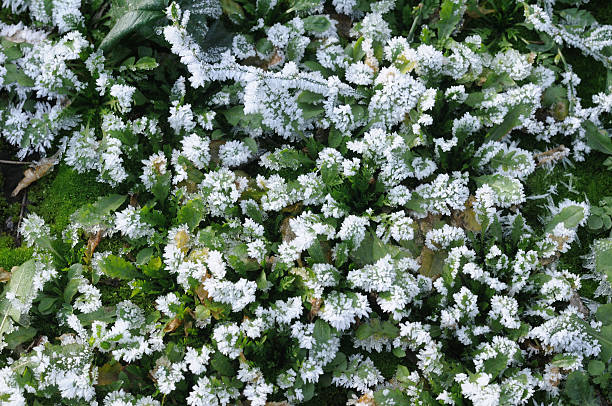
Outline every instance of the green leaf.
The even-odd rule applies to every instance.
[[[598,307],[595,316],[597,320],[601,322],[605,325],[612,324],[612,303],[607,303],[609,304],[603,304]]]
[[[64,289],[64,302],[69,305],[78,291],[78,287],[82,282],[81,277],[83,273],[83,266],[80,264],[75,264],[70,267],[67,275],[69,280]]]
[[[385,243],[372,232],[368,232],[359,247],[351,253],[351,259],[358,265],[363,265],[372,264],[387,255],[391,255],[392,258],[397,258],[401,256],[407,256],[408,252],[401,247],[391,244]]]
[[[189,230],[194,230],[203,219],[205,207],[201,200],[197,199],[189,201],[179,209],[177,219],[180,224],[185,224],[191,229]]]
[[[139,251],[136,256],[136,264],[140,266],[143,265],[149,261],[149,260],[152,256],[154,252],[154,248],[150,247],[146,247]]]
[[[4,84],[18,83],[20,85],[26,87],[31,87],[35,85],[34,81],[14,64],[9,63],[5,65],[6,72],[4,76]]]
[[[230,125],[235,126],[239,125],[238,124],[245,116],[242,105],[239,105],[232,107],[229,109],[221,112]]]
[[[120,257],[114,255],[110,255],[102,260],[100,267],[103,273],[108,277],[122,279],[126,280],[130,280],[138,278],[143,278],[143,276],[136,268],[133,264]]]
[[[90,313],[77,315],[77,317],[83,326],[87,326],[91,324],[95,321],[100,321],[108,323],[112,323],[116,317],[116,311],[115,306],[105,306],[107,307],[102,307],[95,311]]]
[[[160,65],[156,62],[155,58],[148,56],[140,58],[131,68],[133,70],[151,70],[156,68]]]
[[[152,188],[152,192],[158,202],[164,203],[170,191],[171,183],[171,172],[168,171],[164,174],[158,177],[157,181]]]
[[[235,370],[233,365],[231,359],[227,357],[219,352],[216,352],[212,358],[211,363],[212,368],[218,372],[223,376],[232,377],[234,376]]]
[[[440,18],[437,24],[438,38],[441,40],[446,40],[452,33],[463,17],[463,15],[459,12],[464,5],[465,1],[463,0],[443,0],[439,13]]]
[[[328,323],[321,319],[316,319],[313,331],[313,338],[319,343],[326,343],[331,339],[332,335],[332,328]]]
[[[582,206],[575,205],[571,205],[562,209],[558,214],[554,216],[550,223],[549,223],[545,229],[546,232],[551,232],[559,223],[563,222],[565,227],[569,229],[572,229],[577,227],[579,223],[583,220],[584,216],[584,210]]]
[[[303,103],[298,103],[299,108],[301,109],[303,114],[302,115],[305,120],[310,119],[316,117],[320,115],[325,111],[323,107],[321,106]]]
[[[612,141],[607,131],[601,130],[593,123],[587,120],[583,123],[583,127],[586,131],[586,137],[587,143],[591,148],[606,154],[612,155]]]
[[[489,374],[490,374],[494,377],[500,376],[505,369],[507,365],[508,360],[508,356],[502,353],[498,353],[494,358],[490,358],[484,361],[484,371]]]
[[[16,330],[8,334],[4,338],[6,343],[9,349],[14,350],[18,346],[23,343],[27,342],[33,339],[38,331],[35,328],[30,326],[31,327],[20,327]]]
[[[221,0],[221,6],[224,14],[227,15],[230,20],[235,23],[240,23],[244,19],[245,15],[242,6],[236,2],[232,0]]]
[[[312,383],[308,383],[301,387],[302,391],[303,399],[300,401],[307,402],[310,400],[314,397],[315,389],[315,385]]]
[[[511,109],[506,115],[502,123],[495,127],[488,133],[486,137],[487,141],[499,141],[505,136],[510,133],[513,129],[521,124],[521,117],[526,117],[531,111],[531,105],[527,104],[519,104]]]
[[[104,217],[116,210],[124,203],[127,197],[126,195],[113,194],[108,196],[99,197],[95,203],[88,203],[82,206],[72,214],[71,219],[72,223],[78,223],[89,227],[97,225],[104,221]]]
[[[606,364],[599,360],[591,360],[588,365],[588,371],[591,376],[598,376],[604,373],[605,372]]]
[[[0,302],[0,342],[2,341],[3,335],[8,328],[8,324],[12,321],[19,322],[21,317],[21,310],[12,305],[10,301],[5,297],[10,291],[16,298],[22,302],[27,302],[32,291],[33,281],[36,269],[34,260],[29,260],[20,266],[13,272],[10,280],[3,290]]]
[[[310,10],[318,6],[321,2],[320,0],[291,0],[290,3],[291,7],[286,11],[286,13],[290,13],[294,11],[299,11]]]
[[[581,371],[572,371],[567,378],[565,385],[565,395],[569,398],[571,403],[575,405],[588,404],[593,400],[593,389],[589,383],[588,377]]]
[[[166,1],[162,0],[133,0],[127,2],[124,12],[117,20],[100,45],[100,49],[104,51],[108,51],[122,39],[127,36],[146,26],[155,25],[156,22],[165,16]]]
[[[313,15],[307,17],[303,19],[304,25],[305,30],[309,31],[314,32],[322,33],[326,31],[330,28],[331,24],[329,20],[326,16],[320,15]]]
[[[40,300],[38,307],[37,307],[39,312],[43,315],[48,315],[52,314],[56,312],[56,308],[55,307],[59,299],[55,297],[45,296],[43,296]]]
[[[394,355],[399,358],[402,358],[406,356],[406,351],[404,350],[400,347],[397,347],[392,350],[393,355]]]

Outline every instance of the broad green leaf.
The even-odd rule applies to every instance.
[[[351,253],[350,257],[356,265],[362,265],[373,264],[380,259],[388,255],[395,259],[401,256],[408,256],[408,251],[399,246],[385,243],[372,232],[368,232],[359,247]]]
[[[508,360],[508,356],[502,353],[498,353],[495,357],[491,358],[485,360],[483,366],[486,373],[490,374],[494,377],[500,376],[505,369],[507,365]]]
[[[131,34],[146,26],[155,25],[156,22],[165,16],[165,8],[167,4],[165,0],[131,0],[126,2],[124,12],[117,20],[100,45],[101,50],[108,51],[122,39]]]
[[[231,359],[227,357],[219,352],[216,352],[212,358],[211,363],[211,367],[223,376],[232,377],[234,376],[235,370],[233,365]]]
[[[114,255],[110,255],[102,260],[100,267],[103,273],[108,277],[121,279],[130,280],[138,278],[142,278],[143,276],[136,268],[133,264],[120,257]]]
[[[233,0],[220,0],[223,12],[232,22],[236,23],[240,23],[244,19],[245,15],[242,6]]]
[[[568,375],[565,385],[565,394],[570,400],[571,404],[576,405],[589,404],[593,399],[593,389],[589,382],[589,380],[585,373],[581,371],[574,371]]]
[[[140,58],[137,62],[135,62],[132,68],[132,70],[150,70],[154,69],[158,67],[158,63],[156,62],[155,58],[148,56]]]
[[[93,226],[101,223],[104,217],[116,210],[125,202],[127,196],[125,195],[112,194],[108,196],[100,197],[93,203],[88,203],[82,206],[72,214],[71,219],[74,223],[78,223],[87,226]]]
[[[330,340],[332,336],[332,328],[328,323],[321,319],[316,319],[313,331],[313,338],[319,343],[324,343]]]
[[[83,266],[80,264],[75,264],[70,267],[67,276],[69,280],[64,289],[64,303],[70,304],[72,300],[78,291],[78,286],[82,283],[81,278],[83,271]]]
[[[572,205],[562,209],[558,214],[554,216],[550,223],[547,226],[545,230],[547,232],[551,232],[559,223],[563,222],[565,227],[569,229],[572,229],[577,227],[579,223],[583,220],[584,216],[584,210],[582,206],[576,205]]]
[[[202,220],[204,217],[204,213],[205,207],[201,200],[197,199],[189,201],[179,209],[177,219],[180,224],[185,224],[192,230],[194,230]]]
[[[528,104],[519,104],[511,109],[506,115],[502,123],[493,128],[486,136],[487,141],[499,141],[505,136],[510,133],[513,129],[521,124],[521,118],[527,116],[531,111],[531,106]]]
[[[459,12],[463,7],[466,0],[444,0],[439,10],[440,19],[437,24],[438,36],[439,40],[443,41],[450,37],[457,25],[464,16]]]
[[[10,280],[3,290],[0,301],[0,341],[2,341],[3,335],[11,321],[19,322],[21,317],[21,310],[13,305],[5,296],[10,292],[19,301],[24,302],[28,301],[33,289],[33,280],[36,273],[35,260],[29,260],[20,266],[13,272]]]
[[[100,321],[108,323],[112,323],[116,317],[116,311],[115,306],[109,306],[105,307],[102,307],[95,311],[90,313],[77,315],[77,317],[83,326],[87,326],[91,324],[95,321]]]
[[[604,325],[608,325],[608,324],[612,325],[612,303],[607,303],[609,304],[604,304],[599,306],[597,309],[595,316],[599,322],[600,320]]]
[[[583,127],[586,132],[586,137],[587,143],[591,148],[606,154],[612,155],[612,141],[608,132],[604,130],[600,130],[595,124],[588,120],[583,123]]]
[[[19,345],[29,341],[33,339],[38,331],[35,328],[30,326],[31,327],[19,327],[14,331],[8,334],[4,338],[6,343],[9,349],[13,350]]]
[[[143,265],[149,261],[152,256],[154,252],[154,248],[150,247],[146,247],[139,251],[136,256],[136,264],[140,266]]]
[[[4,84],[17,83],[22,86],[27,87],[31,87],[35,85],[35,82],[18,67],[15,64],[9,63],[4,66],[6,70],[4,77]]]
[[[588,371],[591,376],[598,376],[604,373],[605,372],[606,364],[599,360],[591,360],[588,365]]]
[[[326,16],[320,15],[313,15],[307,17],[303,19],[304,24],[304,28],[308,31],[322,33],[326,31],[330,28],[331,24],[329,20]]]

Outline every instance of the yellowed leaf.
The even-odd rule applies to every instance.
[[[110,363],[110,362],[105,364],[98,368],[98,372],[97,385],[101,386],[105,385],[109,385],[117,381],[120,373],[124,367],[120,363],[116,362]]]
[[[445,251],[434,251],[427,247],[423,247],[420,257],[421,263],[420,273],[425,276],[436,279],[441,274],[447,254]]]
[[[35,167],[25,170],[23,179],[21,180],[11,194],[12,197],[15,197],[22,190],[26,188],[31,184],[41,178],[51,170],[57,162],[59,156],[57,153],[50,157],[41,159]]]

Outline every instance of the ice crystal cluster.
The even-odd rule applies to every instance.
[[[115,192],[79,209],[62,235],[53,235],[41,217],[28,215],[19,230],[35,257],[15,270],[0,299],[0,404],[152,405],[325,404],[318,396],[330,385],[351,405],[478,405],[563,404],[571,372],[587,370],[590,360],[611,358],[610,334],[578,294],[583,282],[580,270],[560,266],[559,259],[576,241],[591,207],[581,199],[550,202],[541,224],[522,215],[526,177],[561,162],[583,160],[604,136],[600,130],[612,110],[612,89],[603,89],[586,104],[576,95],[580,79],[567,63],[509,47],[495,51],[479,34],[458,35],[469,2],[461,0],[426,1],[428,7],[441,6],[429,23],[400,31],[392,21],[404,12],[392,1],[221,1],[171,2],[153,23],[156,51],[119,63],[113,49],[98,47],[98,38],[85,35],[89,21],[76,2],[3,1],[14,13],[29,12],[33,26],[1,24],[0,89],[7,97],[0,107],[2,137],[23,156],[61,150],[63,162],[79,173],[92,172]],[[573,46],[609,67],[612,28],[593,21],[582,30],[571,24],[572,14],[557,15],[554,1],[525,3],[525,26],[554,40],[558,50]],[[600,271],[598,295],[610,298],[610,285]],[[46,335],[34,330],[37,322],[54,326]],[[146,81],[164,81],[162,86],[147,86]]]

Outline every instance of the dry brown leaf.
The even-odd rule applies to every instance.
[[[31,184],[41,178],[46,174],[54,167],[58,160],[59,154],[57,153],[50,157],[41,159],[35,167],[25,170],[23,179],[21,180],[11,194],[12,197],[15,197],[22,190],[26,188]]]
[[[175,331],[182,323],[182,319],[181,321],[178,317],[176,317],[168,323],[164,328],[163,331],[166,332],[166,333]]]
[[[99,230],[95,235],[90,236],[88,240],[87,249],[85,255],[87,262],[88,264],[90,259],[91,259],[96,248],[101,241],[103,232],[103,230]]]
[[[208,301],[208,293],[204,288],[202,284],[200,284],[195,290],[195,292],[199,299],[201,303],[206,303],[204,302]]]
[[[466,13],[469,17],[473,19],[477,19],[492,13],[496,13],[494,9],[488,9],[484,7],[480,6],[479,5],[477,11],[475,10],[468,10]]]
[[[287,217],[281,222],[280,229],[280,230],[283,242],[289,242],[296,238],[296,235],[292,230],[289,223],[291,218],[294,218],[292,217]]]
[[[309,320],[310,318],[311,322],[318,313],[323,302],[322,299],[318,299],[314,298],[310,300],[310,302],[312,306],[309,315]]]
[[[4,269],[0,267],[0,282],[8,282],[11,278],[12,274]]]

